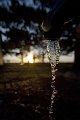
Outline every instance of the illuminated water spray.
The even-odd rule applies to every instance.
[[[51,103],[49,112],[49,116],[50,120],[52,120],[52,115],[53,113],[54,115],[53,110],[53,106],[55,97],[58,91],[57,91],[55,87],[55,83],[56,71],[57,71],[56,66],[58,64],[59,60],[60,50],[59,41],[57,40],[55,41],[47,40],[47,53],[49,61],[51,65],[52,79],[51,84],[52,92],[51,99]],[[55,115],[54,118],[53,119],[55,119]]]

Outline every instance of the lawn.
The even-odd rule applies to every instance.
[[[47,91],[47,89],[45,88],[50,87],[51,74],[50,65],[48,64],[24,64],[23,66],[18,64],[7,64],[3,66],[2,67],[0,70],[0,92],[7,92],[11,91],[10,92],[15,90],[16,91],[18,92],[18,89],[22,89],[23,90],[29,94],[32,94],[32,92],[38,92]]]
[[[5,64],[4,66],[0,66],[0,120],[34,120],[48,120],[50,103],[51,89],[50,84],[51,86],[51,69],[50,64],[46,63],[44,64],[26,64],[22,65],[16,64]],[[58,71],[56,74],[56,88],[58,91],[58,93],[55,99],[55,103],[53,107],[53,110],[55,114],[55,119],[58,120],[71,120],[75,119],[76,120],[80,120],[80,102],[79,104],[80,98],[80,76],[76,75],[72,72],[72,64],[59,64],[58,67]]]

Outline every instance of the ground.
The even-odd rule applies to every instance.
[[[21,66],[22,65],[16,64],[5,64],[4,66],[0,66],[0,120],[27,120],[46,120],[44,119],[48,120],[50,103],[51,89],[50,84],[51,86],[51,71],[50,64],[45,64],[25,64]],[[55,116],[56,120],[71,120],[75,119],[76,120],[80,120],[80,102],[79,104],[80,98],[80,75],[78,74],[74,74],[72,71],[72,64],[59,64],[58,67],[58,71],[56,74],[56,89],[58,90],[58,94],[57,94],[55,99],[55,103],[53,107],[54,114],[53,115]]]

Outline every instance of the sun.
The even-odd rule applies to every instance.
[[[27,57],[24,58],[24,62],[33,63],[33,53],[31,52],[29,53],[28,53]]]
[[[33,63],[33,54],[31,53],[29,53],[27,57],[27,59],[29,63]]]

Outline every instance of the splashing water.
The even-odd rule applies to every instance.
[[[54,114],[53,111],[53,106],[55,97],[58,92],[55,87],[55,83],[56,71],[57,71],[56,66],[58,64],[59,60],[60,50],[59,41],[57,40],[55,41],[47,40],[47,53],[49,61],[51,65],[52,79],[51,84],[52,92],[51,99],[51,103],[49,112],[49,116],[50,120],[52,120],[52,114]],[[53,119],[55,120],[55,115]]]

